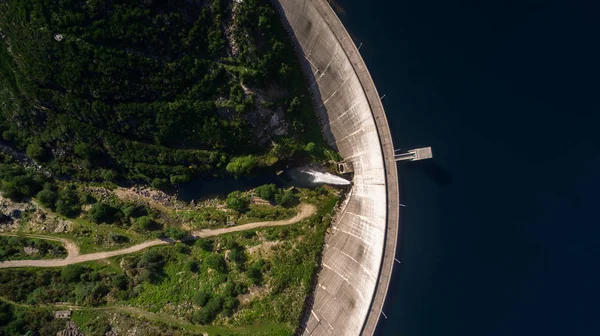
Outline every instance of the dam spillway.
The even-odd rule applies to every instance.
[[[354,171],[353,186],[347,201],[338,214],[326,239],[313,299],[309,303],[299,331],[304,335],[373,335],[385,300],[393,266],[398,232],[399,210],[398,180],[392,140],[381,101],[370,75],[354,43],[341,22],[325,0],[279,0],[273,1],[293,39],[313,93],[326,137],[337,149],[346,162],[351,164]]]

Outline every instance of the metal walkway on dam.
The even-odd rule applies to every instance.
[[[339,19],[325,0],[272,0],[280,13],[284,24],[292,37],[302,65],[308,78],[326,138],[334,145],[354,173],[352,189],[342,208],[338,213],[326,238],[322,259],[313,296],[308,303],[299,332],[304,335],[372,335],[380,318],[393,268],[399,225],[399,196],[397,171],[393,143],[381,101],[370,75],[354,43]]]

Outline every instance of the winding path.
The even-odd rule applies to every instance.
[[[63,259],[29,260],[17,260],[0,262],[0,268],[37,267],[61,267],[73,264],[104,259],[116,256],[134,253],[150,247],[171,243],[175,241],[168,239],[161,239],[151,240],[143,243],[119,250],[85,254],[79,254],[79,250],[77,246],[73,241],[66,239],[40,235],[19,235],[23,237],[28,237],[58,241],[63,243],[68,253],[67,258]],[[192,232],[190,239],[195,239],[215,236],[223,234],[265,227],[291,225],[311,216],[316,212],[317,208],[311,204],[303,203],[297,206],[298,211],[297,215],[290,219],[277,221],[270,221],[250,223],[233,227],[208,230],[204,230]],[[7,236],[19,236],[14,234],[0,234]]]

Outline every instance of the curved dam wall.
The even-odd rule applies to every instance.
[[[398,231],[399,209],[398,180],[392,140],[381,101],[368,71],[355,45],[341,22],[325,0],[279,0],[273,2],[279,10],[283,20],[295,43],[323,119],[323,131],[346,161],[351,162],[355,170],[352,190],[345,206],[337,216],[327,237],[314,295],[307,307],[300,331],[303,335],[373,335],[386,297],[393,265]]]

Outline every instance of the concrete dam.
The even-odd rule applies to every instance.
[[[391,135],[380,98],[370,75],[354,43],[341,22],[325,0],[273,0],[294,42],[301,62],[308,77],[322,121],[323,133],[354,170],[353,186],[349,196],[333,223],[326,240],[314,295],[308,304],[299,330],[302,335],[372,335],[379,320],[387,292],[393,266],[398,233],[399,211],[398,178]]]

